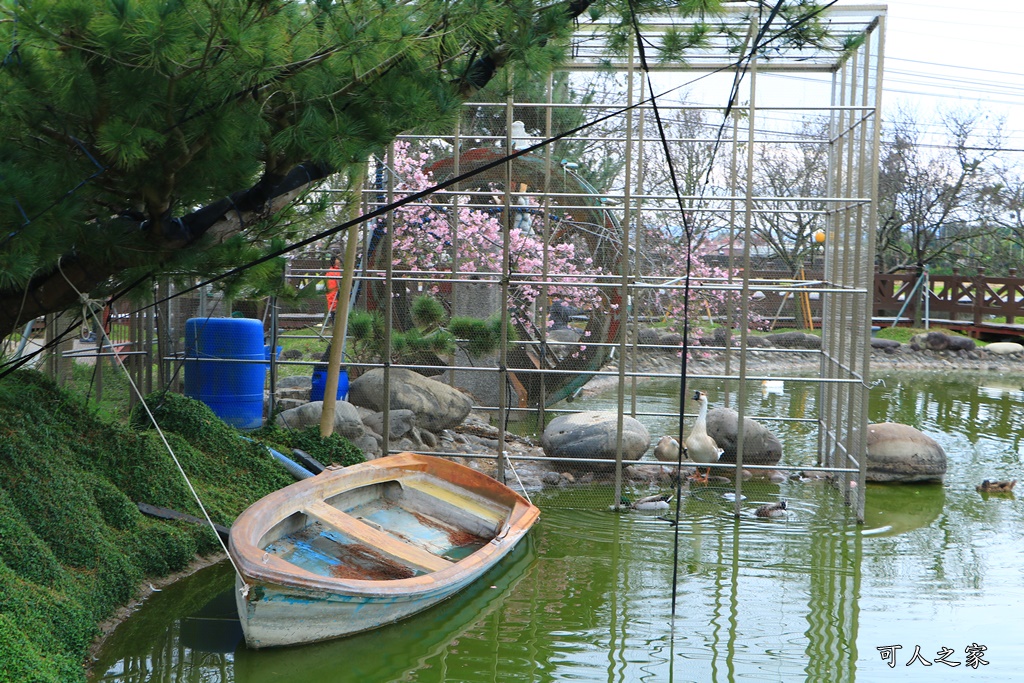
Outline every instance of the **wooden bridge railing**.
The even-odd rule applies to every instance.
[[[928,312],[930,317],[956,321],[968,321],[976,325],[982,324],[987,316],[1005,317],[1006,322],[1012,324],[1019,318],[1024,319],[1024,278],[1016,277],[1016,269],[1010,269],[1009,277],[989,277],[984,274],[984,269],[980,269],[976,276],[964,276],[955,272],[951,275],[930,275],[928,279]],[[919,309],[923,310],[924,302],[921,288],[916,286],[921,275],[917,273],[877,274],[875,276],[875,287],[873,299],[873,309],[875,317],[896,316],[909,298],[903,317],[911,317]]]

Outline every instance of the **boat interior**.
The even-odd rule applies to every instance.
[[[343,491],[325,498],[306,500],[299,508],[270,529],[259,542],[261,549],[311,573],[332,578],[372,580],[392,580],[408,578],[445,569],[483,547],[502,533],[511,510],[493,501],[454,489],[428,476],[382,481]]]

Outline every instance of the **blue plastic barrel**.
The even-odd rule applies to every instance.
[[[233,361],[266,361],[262,321],[245,318],[195,318],[187,320],[185,328],[185,347],[184,392],[186,396],[200,400],[225,422],[239,429],[247,430],[260,428],[263,422],[264,388],[267,366],[265,362],[243,363]]]
[[[310,394],[310,401],[323,401],[327,379],[327,369],[313,369],[312,382]],[[347,371],[341,369],[339,374],[336,400],[343,400],[347,395],[349,387],[349,380]]]

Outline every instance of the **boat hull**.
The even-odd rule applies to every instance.
[[[333,639],[381,627],[399,621],[440,603],[472,584],[492,563],[461,581],[447,583],[435,591],[399,596],[348,595],[340,592],[326,594],[272,585],[250,586],[250,594],[254,591],[259,594],[259,600],[250,600],[242,595],[242,581],[236,578],[236,599],[247,645],[254,648],[277,647]]]
[[[348,468],[327,471],[267,496],[241,515],[232,528],[230,551],[239,571],[236,600],[247,645],[253,648],[275,647],[326,640],[377,628],[400,620],[436,605],[471,584],[512,550],[536,520],[540,511],[516,493],[482,473],[443,459],[411,454],[399,454]]]

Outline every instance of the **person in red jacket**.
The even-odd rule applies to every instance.
[[[341,257],[335,254],[332,258],[330,267],[326,273],[326,296],[327,308],[330,323],[333,323],[338,300],[340,280],[342,275],[341,270]]]

